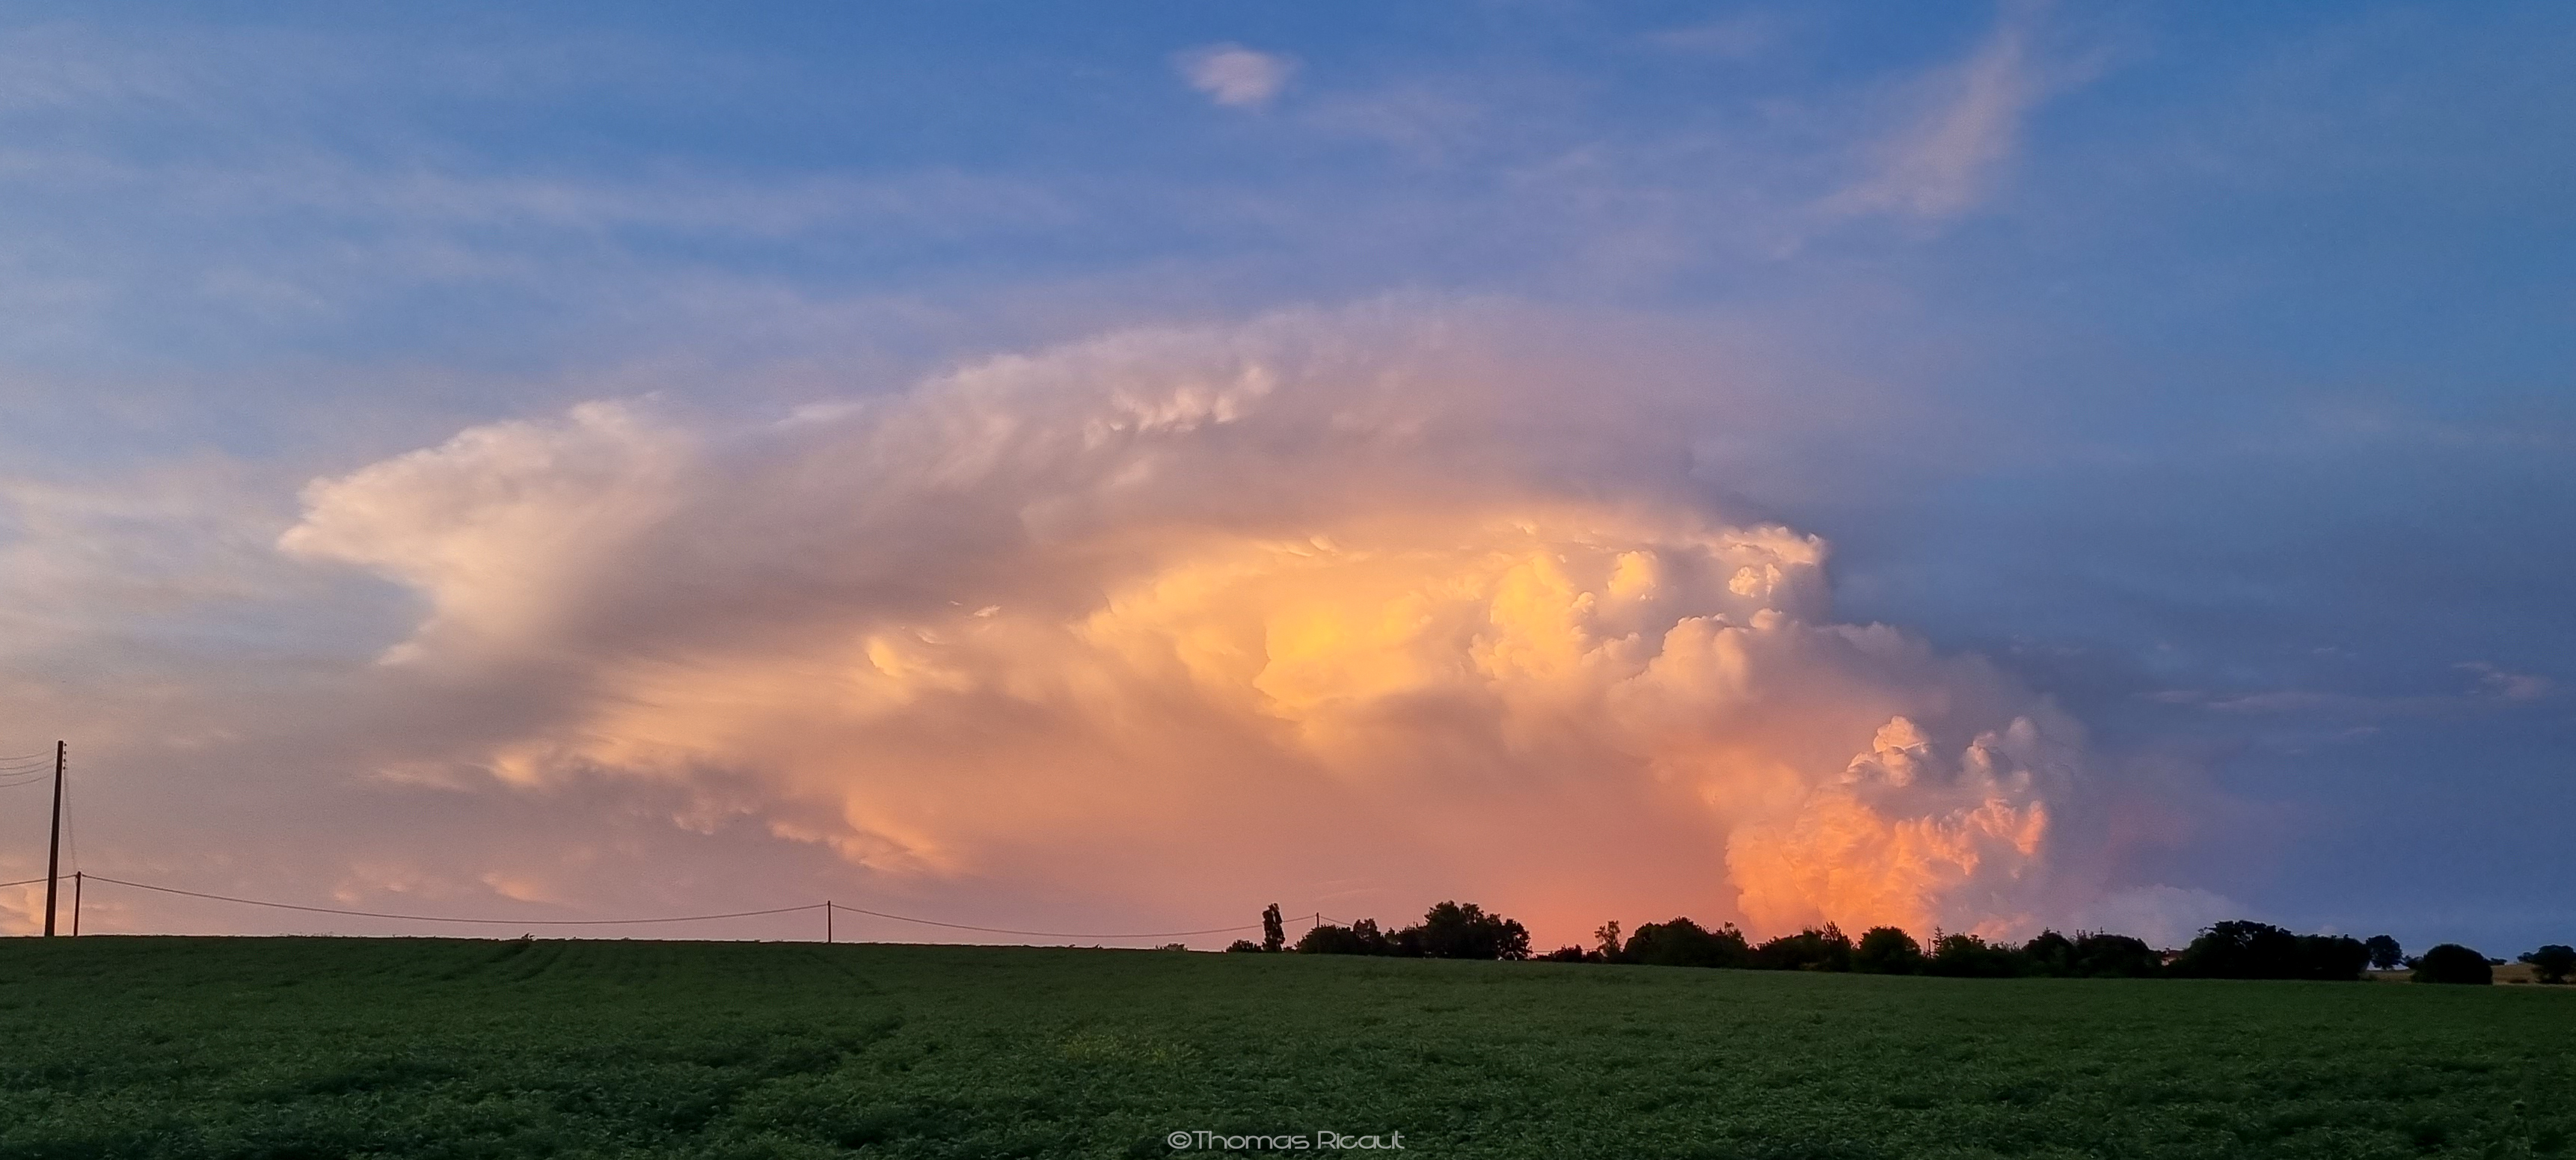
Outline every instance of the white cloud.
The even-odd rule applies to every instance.
[[[1155,912],[1209,912],[1330,891],[1392,919],[1438,896],[1473,894],[1569,939],[1605,916],[1733,918],[1765,931],[1824,921],[2014,932],[2045,910],[2052,803],[2079,771],[2080,729],[1982,660],[1942,655],[1899,630],[1831,620],[1821,539],[1717,511],[1692,495],[1686,427],[1657,420],[1652,396],[1568,392],[1494,358],[1476,320],[1357,311],[1286,315],[1234,330],[1133,332],[969,367],[896,398],[806,410],[785,423],[684,423],[644,403],[594,403],[558,421],[501,423],[309,488],[307,519],[283,541],[297,554],[369,567],[420,592],[431,612],[392,665],[482,697],[537,679],[549,706],[509,697],[516,720],[462,759],[530,788],[603,777],[720,787],[730,810],[895,882],[974,882],[1001,894],[1069,890]]]
[[[2555,683],[2545,676],[2508,670],[2486,662],[2464,662],[2454,667],[2477,674],[2481,694],[2509,701],[2533,701],[2548,697],[2556,688]]]
[[[1226,42],[1190,50],[1176,57],[1176,65],[1191,86],[1225,107],[1258,108],[1273,102],[1299,67],[1293,58],[1254,50]]]

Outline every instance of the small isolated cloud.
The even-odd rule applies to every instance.
[[[2506,670],[2487,662],[2465,662],[2455,667],[2478,674],[2478,690],[2481,694],[2511,701],[2529,701],[2541,699],[2553,691],[2554,683],[2544,676]]]
[[[1261,52],[1228,42],[1189,50],[1176,57],[1177,66],[1190,85],[1224,107],[1255,108],[1266,106],[1282,91],[1298,67],[1296,60],[1282,55]]]

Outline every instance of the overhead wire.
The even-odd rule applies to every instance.
[[[99,875],[86,875],[89,880],[157,892],[240,904],[316,913],[401,920],[496,925],[635,925],[656,923],[702,921],[790,913],[824,908],[828,904],[819,902],[785,907],[713,914],[627,919],[498,919],[408,914],[310,906],[221,895],[135,882]]]
[[[783,907],[708,914],[622,919],[572,919],[484,918],[381,912],[288,903],[203,892],[95,875],[85,876],[103,883],[161,893],[236,904],[302,912],[394,920],[483,925],[560,926],[607,926],[710,921],[803,912],[816,909],[839,910],[894,921],[955,930],[1026,937],[1109,940],[1155,939],[1244,932],[1262,927],[1258,924],[1159,932],[1117,933],[1043,931],[948,922],[828,901]],[[67,777],[63,800],[64,847],[73,873],[82,873]],[[32,777],[19,781],[0,780],[0,789],[47,780],[54,772],[49,763]],[[33,884],[47,879],[38,878],[12,883],[0,883],[0,887]],[[0,779],[14,772],[0,767]]]
[[[1011,934],[1032,937],[1110,939],[1133,939],[1178,937],[1192,935],[1230,933],[1261,928],[1259,923],[1219,928],[1166,932],[1115,934],[1054,932],[999,928],[944,922],[894,914],[836,903],[829,903],[836,909],[904,922],[985,933]]]
[[[794,913],[826,908],[890,920],[951,929],[1029,937],[1113,940],[1168,938],[1258,930],[1260,923],[1177,931],[1114,933],[1043,931],[946,922],[826,901],[784,907],[706,914],[617,919],[482,918],[369,911],[268,901],[157,885],[94,874],[85,876],[90,880],[113,885],[222,902],[304,912],[395,920],[505,926],[604,926],[706,921]]]

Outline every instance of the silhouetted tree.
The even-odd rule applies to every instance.
[[[2296,956],[2296,936],[2285,928],[2249,921],[2223,921],[2203,930],[2179,955],[2173,965],[2173,974],[2185,977],[2228,978],[2291,978]]]
[[[2418,958],[2412,976],[2413,982],[2424,983],[2490,985],[2493,981],[2492,965],[2482,953],[2460,945],[2447,943],[2435,946]]]
[[[2568,983],[2571,973],[2576,973],[2576,947],[2551,943],[2519,956],[2519,961],[2533,966],[2536,980],[2541,984],[2558,985]]]
[[[1597,952],[1589,953],[1583,947],[1576,945],[1569,945],[1535,958],[1543,961],[1573,963],[1580,963],[1588,961],[1597,961]]]
[[[2361,941],[2342,936],[2298,935],[2277,926],[2247,921],[2231,921],[2214,924],[2188,945],[2172,966],[2173,974],[2189,977],[2256,979],[2303,979],[2345,981],[2358,979],[2369,960],[2369,951]]]
[[[1882,926],[1867,930],[1855,946],[1851,958],[1851,968],[1859,972],[1883,974],[1912,974],[1920,970],[1925,957],[1918,942],[1903,929],[1891,926]]]
[[[1297,953],[1308,954],[1362,955],[1368,953],[1350,928],[1332,924],[1317,924],[1298,940],[1294,948]]]
[[[1259,953],[1262,949],[1259,945],[1249,940],[1237,939],[1226,948],[1227,953]]]
[[[1398,943],[1425,958],[1523,960],[1530,956],[1529,935],[1519,922],[1485,912],[1477,905],[1445,901],[1427,910],[1423,922],[1398,933]]]
[[[2028,973],[2047,976],[2072,977],[2078,974],[2075,941],[2051,929],[2046,929],[2024,945],[2021,951],[2024,968]]]
[[[1618,961],[1646,965],[1704,967],[1749,967],[1751,954],[1744,936],[1730,923],[1715,931],[1705,930],[1684,916],[1666,922],[1642,924],[1627,940]]]
[[[2134,937],[2098,932],[2079,932],[2074,942],[2074,974],[2083,977],[2151,977],[2163,973],[2163,957],[2145,942]]]
[[[1285,948],[1284,925],[1279,905],[1274,903],[1265,908],[1262,915],[1263,935],[1261,949],[1266,952],[1277,953]]]
[[[1606,922],[1594,931],[1596,961],[1607,962],[1617,962],[1621,960],[1623,946],[1621,924],[1615,920]]]
[[[2018,950],[2009,946],[1990,944],[1972,933],[1938,934],[1923,969],[1928,974],[1958,977],[2010,977],[2025,973],[2025,965]]]
[[[1757,969],[1843,971],[1851,970],[1853,946],[1834,924],[1829,923],[1821,929],[1809,928],[1797,934],[1777,937],[1753,948],[1752,963]]]
[[[2364,942],[2371,967],[2378,970],[2394,970],[2404,963],[2405,958],[2402,946],[2391,936],[2382,934],[2374,936]]]
[[[1349,927],[1320,923],[1300,939],[1295,948],[1298,953],[1383,956],[1392,953],[1389,943],[1373,919],[1360,919]]]

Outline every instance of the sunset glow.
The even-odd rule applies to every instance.
[[[0,881],[98,873],[195,893],[107,885],[80,903],[91,931],[422,933],[383,914],[533,923],[743,914],[639,935],[817,938],[822,902],[877,911],[831,937],[1223,946],[1274,902],[1292,919],[1405,923],[1452,899],[1524,921],[1544,951],[1679,916],[1748,933],[2112,931],[2175,947],[2217,920],[2536,946],[2571,912],[2542,870],[2569,817],[2576,422],[2567,388],[2566,23],[2538,11],[2212,14],[2012,5],[1913,9],[1035,11],[971,28],[930,10],[496,15],[60,13],[1,23],[0,297],[0,755],[24,764]],[[70,754],[64,850],[39,823],[57,740]],[[41,886],[0,886],[0,931],[41,929]]]

